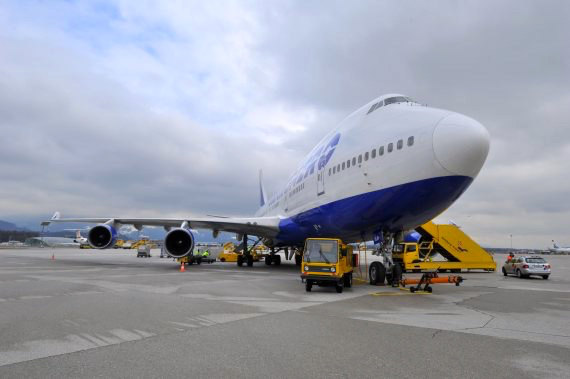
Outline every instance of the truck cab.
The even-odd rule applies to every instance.
[[[309,238],[305,242],[301,265],[301,277],[305,282],[306,291],[310,292],[313,285],[323,286],[335,286],[337,293],[342,293],[344,288],[350,288],[352,285],[352,278],[354,266],[353,257],[353,247],[343,243],[340,239],[330,238]]]
[[[400,264],[403,270],[413,266],[414,263],[420,262],[420,257],[419,252],[420,246],[416,243],[401,243],[393,245],[392,254],[392,258],[394,262]]]

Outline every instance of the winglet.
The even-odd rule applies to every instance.
[[[263,184],[263,174],[261,168],[259,171],[259,179],[260,199],[260,206],[262,207],[267,203],[267,199],[265,194],[265,190]]]
[[[55,212],[53,216],[51,217],[49,221],[42,221],[40,225],[44,227],[50,225],[51,221],[55,221],[60,219],[60,212]]]

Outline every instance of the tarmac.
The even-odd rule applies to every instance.
[[[221,377],[268,378],[315,377],[458,378],[568,378],[570,374],[570,256],[544,256],[554,267],[550,280],[504,277],[500,272],[503,256],[497,255],[499,273],[462,273],[467,280],[459,287],[452,285],[435,285],[433,294],[414,294],[402,289],[361,284],[338,294],[331,288],[313,288],[313,292],[306,293],[296,266],[287,260],[280,266],[265,266],[262,261],[251,267],[237,267],[235,263],[218,263],[187,266],[185,273],[171,259],[160,259],[156,250],[151,258],[136,258],[136,251],[100,250],[58,249],[0,249],[0,378],[90,378]]]

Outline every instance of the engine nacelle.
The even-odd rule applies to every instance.
[[[90,245],[94,248],[101,249],[111,248],[115,245],[117,238],[117,232],[115,228],[109,225],[105,224],[100,224],[92,228],[91,228],[88,234],[88,241]]]
[[[189,229],[181,228],[177,228],[169,231],[166,236],[164,242],[164,247],[167,253],[171,256],[175,258],[181,258],[191,254],[193,251],[195,242],[195,238]]]

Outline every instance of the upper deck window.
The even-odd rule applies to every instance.
[[[394,103],[408,102],[411,101],[407,98],[402,96],[398,96],[394,97],[388,98],[384,100],[384,105],[388,105]]]

